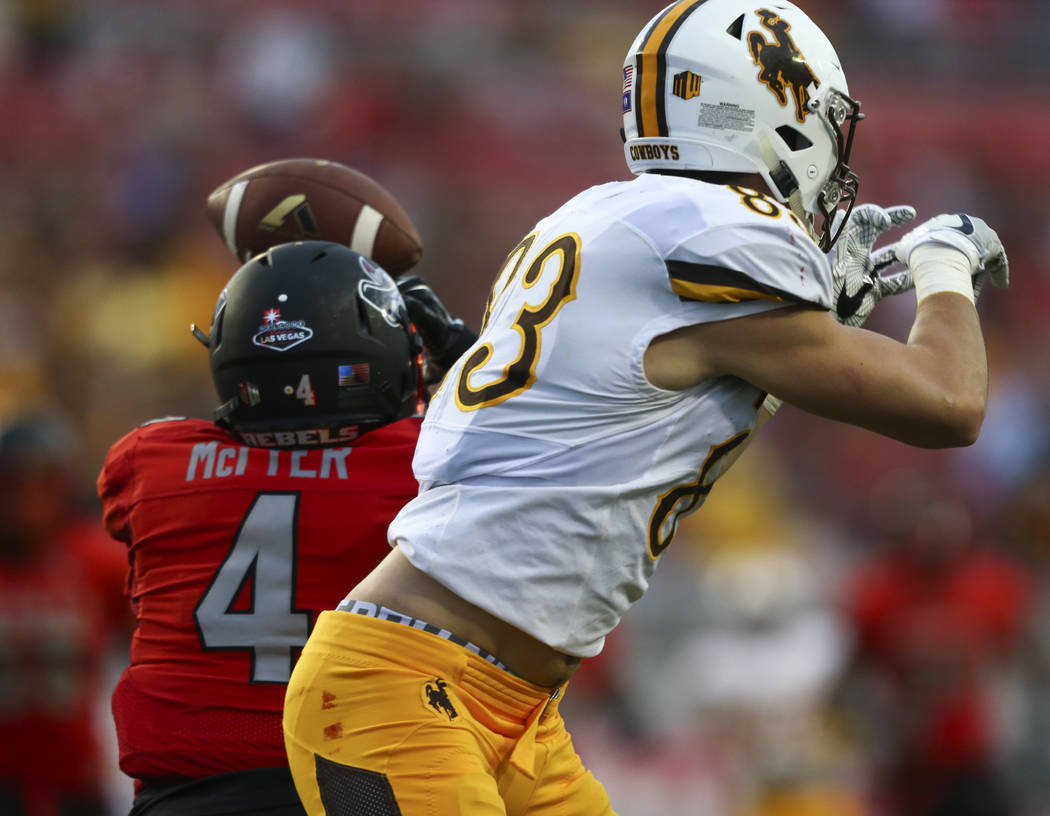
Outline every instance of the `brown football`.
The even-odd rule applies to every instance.
[[[326,240],[341,243],[370,258],[390,273],[396,275],[414,266],[422,255],[421,239],[415,226],[393,195],[369,176],[338,163],[321,159],[297,158],[274,161],[250,168],[223,183],[208,196],[206,208],[209,220],[238,261],[243,262],[277,244],[303,240]]]

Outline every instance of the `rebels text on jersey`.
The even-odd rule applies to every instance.
[[[139,780],[164,780],[286,764],[281,718],[285,684],[319,611],[335,607],[347,589],[363,578],[388,551],[386,527],[399,508],[417,492],[409,465],[421,422],[413,417],[373,431],[345,447],[280,450],[247,447],[209,421],[186,419],[157,421],[136,429],[111,447],[97,483],[108,531],[128,546],[131,565],[129,591],[137,622],[128,666],[114,691],[113,703],[122,771]]]

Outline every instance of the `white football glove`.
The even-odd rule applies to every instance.
[[[1003,245],[996,233],[982,219],[964,214],[941,214],[925,222],[908,233],[895,244],[876,252],[876,263],[896,260],[908,266],[911,253],[916,247],[925,243],[932,243],[957,249],[965,255],[970,263],[974,298],[975,302],[985,282],[990,279],[993,285],[1001,289],[1007,288],[1009,281],[1008,261]]]
[[[895,258],[872,253],[873,244],[883,232],[912,221],[917,213],[913,207],[904,205],[883,208],[873,204],[863,204],[855,207],[834,247],[831,260],[833,288],[835,303],[831,313],[839,323],[855,327],[861,326],[881,299],[888,295],[894,295],[912,288],[913,284],[911,273],[907,270],[886,276],[879,273],[894,262]],[[839,211],[833,231],[841,223],[842,211]]]

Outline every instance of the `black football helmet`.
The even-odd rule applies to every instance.
[[[278,245],[246,262],[229,280],[214,309],[210,337],[192,326],[193,333],[209,347],[212,378],[222,403],[215,411],[215,420],[250,445],[266,447],[305,447],[349,442],[364,432],[422,411],[421,340],[409,319],[404,300],[389,275],[369,259],[343,245],[318,240]]]

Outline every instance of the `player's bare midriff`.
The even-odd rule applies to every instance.
[[[395,548],[372,572],[349,593],[353,599],[384,605],[398,612],[416,617],[446,629],[492,653],[517,675],[539,686],[555,687],[568,680],[580,664],[580,659],[553,649],[520,630],[469,603],[415,567]]]

